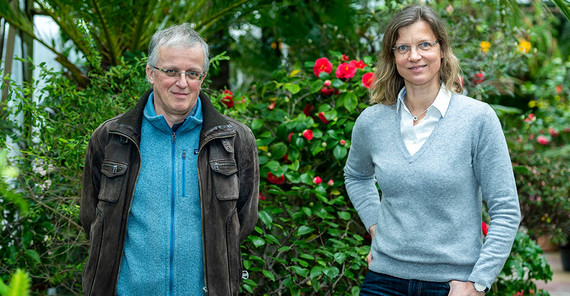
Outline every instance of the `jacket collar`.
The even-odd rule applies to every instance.
[[[220,136],[232,136],[235,134],[235,130],[229,121],[218,111],[214,107],[209,98],[202,90],[199,96],[202,105],[203,119],[203,124],[201,134],[201,142],[206,143],[202,139],[206,140]],[[153,90],[149,89],[139,100],[135,106],[118,119],[114,125],[110,128],[110,132],[118,132],[132,138],[136,143],[140,143],[140,134],[144,109],[149,97]]]

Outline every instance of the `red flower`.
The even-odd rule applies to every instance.
[[[484,236],[486,236],[488,232],[488,228],[489,228],[487,224],[484,222],[482,222],[482,231]]]
[[[222,92],[222,100],[221,98],[222,103],[226,105],[229,109],[230,108],[234,106],[233,95],[233,93],[229,90],[227,90],[227,89]]]
[[[370,72],[366,72],[362,77],[362,83],[366,88],[370,88],[372,83],[373,82],[375,78],[374,73]]]
[[[311,130],[307,129],[303,131],[303,137],[310,141],[311,140],[313,139],[313,132]]]
[[[560,134],[559,131],[551,127],[548,130],[551,135],[554,136],[558,136]]]
[[[275,108],[276,102],[271,102],[268,106],[267,108],[270,110],[273,110]]]
[[[536,117],[533,113],[529,113],[527,117],[526,119],[525,117],[525,122],[530,122],[535,120],[536,118]]]
[[[266,197],[264,196],[260,193],[259,194],[259,200],[266,200]]]
[[[315,76],[319,77],[320,73],[323,72],[330,73],[332,70],[332,64],[327,58],[323,57],[316,60],[313,69]]]
[[[324,112],[319,112],[318,115],[319,118],[323,123],[328,124],[329,122],[326,118],[324,114]]]
[[[310,105],[307,103],[302,112],[308,117],[311,113],[314,108],[314,106]]]
[[[285,180],[284,174],[279,177],[270,172],[268,172],[266,178],[267,176],[268,181],[274,184],[278,184],[276,185],[282,184]]]
[[[327,184],[330,186],[333,186],[334,184],[334,180],[330,179]]]
[[[327,79],[327,80],[324,81],[324,85],[325,87],[329,87],[331,85],[331,81]]]
[[[333,88],[329,88],[325,86],[325,87],[322,88],[320,92],[321,92],[321,94],[327,97],[335,93],[335,89]]]
[[[357,70],[354,63],[341,63],[337,68],[335,73],[337,78],[342,79],[348,80],[354,76]]]
[[[476,73],[473,78],[473,83],[475,84],[479,84],[483,82],[484,82],[485,78],[484,72],[480,71]]]
[[[550,142],[550,140],[546,137],[542,135],[541,135],[537,137],[537,142],[542,145],[548,145]]]
[[[562,85],[557,85],[555,88],[557,94],[560,94],[562,91],[563,90]]]
[[[349,62],[352,64],[354,64],[354,66],[358,69],[365,69],[363,68],[367,66],[362,60],[357,61],[353,60]]]
[[[291,132],[288,136],[288,141],[291,142],[292,135],[295,133]]]
[[[318,185],[323,182],[322,181],[321,177],[317,176],[313,178],[313,182],[314,184]]]
[[[349,60],[348,56],[347,56],[344,54],[342,54],[342,58],[340,58],[344,61],[348,61]]]
[[[346,141],[343,139],[340,140],[340,145],[343,146],[346,144]]]
[[[291,162],[289,159],[288,154],[285,154],[283,157],[284,162],[288,164],[292,163]]]

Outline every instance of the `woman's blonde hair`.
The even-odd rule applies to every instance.
[[[378,103],[390,105],[396,102],[398,93],[404,86],[404,80],[398,73],[395,63],[395,57],[392,48],[399,37],[397,32],[400,28],[408,26],[418,21],[424,20],[429,24],[439,43],[443,56],[439,73],[442,80],[447,90],[459,93],[462,92],[463,88],[459,81],[460,65],[450,46],[448,33],[442,20],[431,7],[423,5],[413,5],[404,8],[395,14],[386,28],[383,38],[381,50],[377,56],[375,76],[375,80],[370,90],[370,102],[374,104]]]

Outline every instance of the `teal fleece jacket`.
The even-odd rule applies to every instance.
[[[197,150],[199,146],[199,137],[202,125],[202,114],[200,99],[185,121],[173,131],[162,115],[155,115],[152,93],[145,107],[141,133],[141,167],[128,219],[126,239],[116,295],[201,295],[204,284],[202,233],[201,214],[197,170]]]
[[[511,163],[505,138],[499,121],[493,109],[489,105],[458,94],[452,94],[447,114],[437,124],[431,135],[417,153],[411,156],[406,148],[400,130],[400,116],[394,105],[374,105],[364,110],[355,123],[348,159],[344,169],[347,192],[366,229],[377,224],[371,247],[373,259],[369,267],[372,271],[407,279],[444,282],[455,280],[476,282],[490,287],[503,266],[510,252],[520,221],[519,202]],[[485,240],[482,235],[482,199],[487,203],[491,220],[488,233]],[[382,194],[381,199],[376,186],[377,182]]]

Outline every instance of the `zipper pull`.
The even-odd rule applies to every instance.
[[[183,150],[182,158],[185,159],[186,155],[186,150]]]
[[[174,132],[172,135],[172,143],[175,143],[176,139],[176,135]]]

